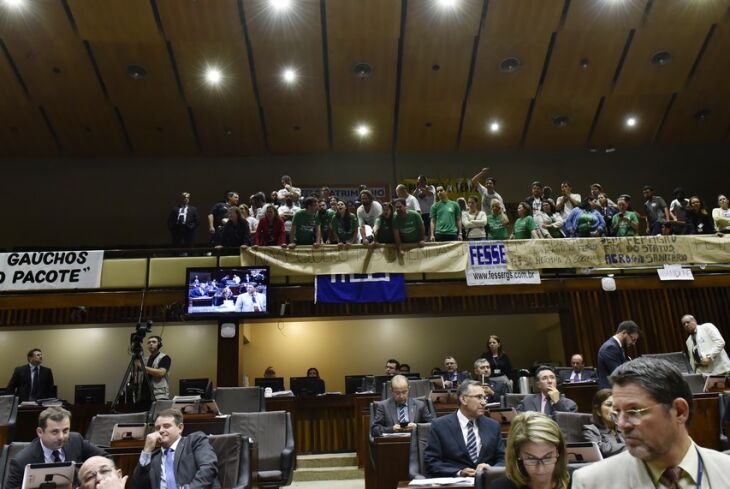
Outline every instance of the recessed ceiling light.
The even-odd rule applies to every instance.
[[[291,8],[292,4],[292,0],[269,0],[269,3],[271,7],[275,10],[280,12],[285,11]]]
[[[499,69],[504,73],[512,73],[518,71],[521,66],[521,62],[519,58],[515,57],[508,57],[501,61],[499,65]]]
[[[456,8],[459,2],[459,0],[437,0],[437,3],[441,8],[446,9],[452,9]]]
[[[638,123],[638,122],[637,118],[633,116],[630,116],[626,118],[625,122],[625,126],[629,128],[631,128],[635,127]]]
[[[579,66],[584,70],[588,69],[590,65],[590,61],[588,58],[584,58],[579,61]]]
[[[493,133],[498,133],[501,129],[501,124],[497,121],[492,121],[488,126],[489,132]]]
[[[3,0],[3,5],[10,9],[14,9],[18,10],[22,8],[26,5],[26,0]]]
[[[143,79],[147,73],[145,68],[139,65],[132,64],[127,66],[127,73],[129,77],[136,80]]]
[[[223,74],[222,74],[221,70],[216,67],[208,67],[205,73],[205,80],[208,84],[213,85],[218,85],[222,82],[223,78]]]
[[[356,63],[353,68],[353,71],[358,78],[369,78],[372,74],[373,68],[371,64],[364,62]]]
[[[568,116],[564,115],[560,115],[553,118],[553,125],[559,128],[561,128],[565,127],[570,123],[570,119]]]
[[[710,109],[705,108],[698,111],[694,114],[694,118],[698,120],[703,121],[707,119],[711,116],[712,112]]]
[[[366,124],[358,124],[355,128],[355,132],[357,136],[361,138],[365,138],[371,135],[372,131],[370,127]]]
[[[285,68],[282,72],[282,79],[285,83],[289,84],[293,84],[297,81],[298,75],[295,69],[291,68]]]
[[[651,64],[657,66],[663,66],[669,63],[672,59],[672,54],[668,51],[660,51],[653,54],[650,59]]]

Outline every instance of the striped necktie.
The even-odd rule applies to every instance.
[[[470,457],[474,465],[476,465],[478,460],[478,454],[476,441],[476,437],[474,433],[474,424],[472,420],[467,423],[467,449]]]
[[[659,481],[662,484],[668,489],[680,489],[679,481],[682,471],[681,467],[670,467],[665,470],[662,475]]]
[[[408,418],[405,404],[402,404],[398,406],[398,417],[399,423],[408,423]]]

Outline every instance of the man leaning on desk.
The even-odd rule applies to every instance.
[[[377,403],[371,430],[373,437],[381,436],[385,433],[394,433],[411,431],[416,427],[416,423],[430,423],[434,417],[423,400],[409,398],[409,386],[408,379],[402,375],[395,375],[391,381],[391,395],[387,400]]]

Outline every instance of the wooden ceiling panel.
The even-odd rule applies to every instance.
[[[648,93],[662,93],[669,94],[681,90],[687,82],[690,71],[698,55],[709,30],[709,26],[690,29],[645,28],[637,30],[628,54],[615,87],[615,93],[627,94]],[[655,65],[651,63],[652,56],[661,51],[668,51],[672,57],[669,63],[662,65]]]
[[[576,98],[572,97],[564,98],[555,98],[543,96],[537,99],[532,115],[525,143],[527,148],[580,147],[586,144],[594,117],[600,101],[600,96]],[[567,124],[562,127],[557,125],[556,117],[567,117]]]
[[[233,106],[238,108],[258,111],[254,93],[248,61],[248,56],[243,39],[239,39],[226,42],[172,42],[172,48],[186,99],[189,105],[195,108],[210,108],[222,106]],[[214,67],[220,70],[223,76],[223,80],[219,86],[213,87],[204,82],[204,75],[207,67]]]
[[[0,157],[24,156],[37,157],[47,157],[56,156],[58,152],[56,144],[38,108],[30,105],[12,107],[0,105],[0,152]]]
[[[549,67],[540,95],[544,97],[565,97],[567,93],[574,97],[585,97],[590,99],[598,95],[605,95],[611,92],[613,81],[613,76],[627,40],[628,31],[562,31],[558,32]],[[588,61],[588,67],[584,68],[582,64],[583,59]]]
[[[119,108],[125,126],[131,142],[133,153],[138,156],[191,156],[197,154],[197,150],[188,112],[182,104],[158,104],[153,109],[149,106],[131,104]]]
[[[351,105],[341,104],[334,107],[332,115],[333,121],[333,149],[337,151],[369,151],[388,152],[392,149],[393,135],[393,104],[357,104]],[[371,135],[366,138],[361,138],[355,134],[355,128],[361,124],[367,124],[372,130]]]
[[[727,92],[685,92],[678,95],[669,113],[658,139],[658,142],[665,144],[700,144],[721,141],[724,135],[730,126],[730,98]]]
[[[397,39],[400,35],[401,9],[401,2],[390,0],[369,0],[365,3],[361,0],[339,0],[326,2],[328,39],[352,39],[356,38],[371,41],[383,38]],[[336,46],[331,45],[330,49]]]
[[[286,107],[275,106],[268,109],[265,114],[265,122],[268,132],[268,145],[271,152],[279,154],[294,153],[308,153],[325,152],[328,148],[327,119],[324,111],[310,111],[298,106]]]
[[[648,0],[633,0],[629,2],[608,2],[604,0],[572,0],[562,30],[601,31],[615,31],[626,32],[639,26],[646,8]]]
[[[595,147],[613,147],[648,144],[652,143],[672,96],[667,94],[626,95],[615,94],[606,98],[591,143]],[[635,117],[637,122],[634,127],[627,127],[625,122],[628,117]]]
[[[69,6],[80,35],[83,39],[92,41],[138,43],[153,42],[161,38],[150,0],[67,0]]]
[[[460,105],[448,102],[442,103],[432,102],[413,106],[408,109],[401,108],[399,120],[399,129],[397,145],[398,150],[406,152],[445,152],[457,150],[458,139],[458,131],[461,109]]]
[[[490,0],[485,22],[482,29],[481,36],[491,39],[518,39],[538,41],[558,29],[560,20],[564,6],[564,0]]]
[[[15,107],[20,105],[24,106],[29,104],[29,100],[20,82],[14,72],[12,67],[5,56],[0,55],[0,87],[2,87],[0,94],[0,107],[5,106],[10,106]]]
[[[128,154],[128,149],[121,126],[112,107],[106,102],[95,105],[70,103],[59,100],[54,104],[45,106],[46,113],[59,141],[63,154],[85,156],[115,156]]]
[[[712,37],[688,85],[688,89],[729,94],[730,90],[730,49],[730,19],[728,19],[717,25]]]
[[[665,29],[670,25],[672,31],[679,30],[696,26],[707,27],[711,24],[721,21],[730,7],[730,0],[654,0],[646,20],[646,25]]]
[[[465,113],[460,150],[465,151],[481,151],[491,149],[500,149],[517,147],[520,143],[531,101],[531,98],[509,99],[495,96],[481,99],[477,102],[470,102]],[[496,133],[488,132],[488,125],[497,121],[500,125],[500,130]]]
[[[173,41],[203,42],[216,41],[241,41],[244,36],[237,0],[207,0],[203,1],[187,0],[158,0],[156,2],[166,38]]]
[[[199,109],[193,108],[195,123],[198,132],[203,154],[218,156],[256,155],[262,152],[264,147],[260,122],[257,111],[249,110],[241,110],[231,107],[227,110],[219,107],[203,107]]]

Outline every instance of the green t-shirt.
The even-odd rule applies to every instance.
[[[420,231],[423,221],[420,214],[418,212],[408,209],[405,215],[402,216],[396,213],[392,221],[392,228],[399,230],[401,242],[404,243],[415,243],[419,242],[421,238]]]
[[[531,231],[537,229],[537,225],[534,221],[533,217],[529,215],[523,218],[519,218],[515,220],[513,232],[515,239],[531,239]]]
[[[458,232],[457,220],[461,219],[461,209],[457,203],[448,199],[446,202],[438,201],[433,204],[430,213],[431,220],[435,222],[434,234],[449,235],[456,235]]]
[[[488,235],[488,239],[493,240],[506,240],[508,237],[508,230],[505,226],[502,221],[502,214],[494,216],[491,212],[487,216]]]
[[[628,223],[620,218],[618,213],[613,216],[612,221],[612,227],[618,223],[615,236],[619,237],[628,236],[634,236],[635,232]],[[627,210],[625,213],[625,217],[629,219],[632,222],[638,224],[638,218],[635,212],[629,211]]]
[[[377,242],[387,244],[394,243],[393,226],[393,222],[392,218],[388,220],[378,217],[376,221],[376,226],[378,229],[376,239],[377,237]]]
[[[317,217],[321,230],[322,241],[326,241],[329,237],[329,230],[331,225],[331,221],[336,212],[331,209],[326,209],[324,213],[318,212]]]
[[[348,230],[345,229],[346,220],[339,214],[336,212],[331,221],[331,227],[332,231],[336,237],[336,241],[341,242],[350,242],[353,236],[353,232],[356,232],[358,228],[358,218],[353,214],[349,213],[345,216],[349,217],[350,224]]]
[[[313,214],[308,213],[305,209],[303,209],[296,212],[292,220],[292,224],[296,226],[296,243],[299,245],[313,245],[316,237],[315,229],[316,230],[318,214],[317,213]]]
[[[586,237],[590,236],[591,229],[594,221],[594,217],[592,212],[584,210],[579,217],[576,224],[576,237]]]

